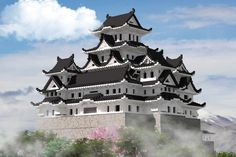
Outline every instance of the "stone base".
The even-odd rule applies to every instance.
[[[76,116],[54,117],[40,118],[39,123],[39,130],[42,130],[47,132],[51,132],[56,134],[60,137],[66,137],[64,138],[74,139],[88,137],[92,131],[93,131],[97,128],[106,127],[114,127],[119,128],[127,126],[151,128],[152,130],[154,127],[154,119],[152,115],[139,114],[131,113],[112,113],[110,114],[106,114],[88,115]]]

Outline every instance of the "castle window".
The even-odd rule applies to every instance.
[[[73,115],[73,109],[70,109],[70,115]]]
[[[116,94],[116,89],[113,89],[113,94]]]
[[[151,71],[150,75],[153,79],[154,75],[154,73],[155,72]]]
[[[173,107],[173,113],[176,113],[176,107]]]
[[[116,61],[115,59],[114,63],[118,62]]]
[[[49,110],[47,110],[46,113],[47,116],[49,116]]]
[[[57,96],[57,92],[55,92],[55,96]]]
[[[53,96],[53,92],[51,92],[51,96]]]
[[[91,65],[94,66],[94,64]]]
[[[135,39],[135,35],[133,35],[133,42]]]
[[[128,105],[128,111],[131,112],[131,105]]]
[[[129,34],[129,40],[131,40],[131,34]]]
[[[74,114],[78,114],[78,108],[76,108],[76,113]]]
[[[139,37],[137,35],[136,37],[136,41],[138,42],[139,41]]]
[[[185,110],[185,115],[187,115],[187,110]]]
[[[167,87],[166,88],[165,86],[164,91],[167,91]]]
[[[133,94],[135,94],[135,89],[133,89]]]
[[[74,98],[74,93],[71,93],[71,98]]]
[[[132,54],[132,59],[133,61],[134,57]]]
[[[190,115],[192,115],[192,111],[190,111]]]
[[[154,94],[155,93],[155,89],[152,89],[152,93]]]
[[[126,88],[126,93],[128,93],[128,88]]]
[[[109,94],[109,90],[106,90],[106,94]]]
[[[145,78],[147,78],[147,73],[145,71],[143,74],[144,79]]]
[[[139,112],[140,108],[141,107],[137,106],[136,107],[137,112]]]
[[[122,34],[120,34],[120,40],[122,40]]]
[[[188,95],[184,95],[184,99],[188,99]]]
[[[115,42],[117,39],[117,35],[115,35]]]
[[[115,111],[118,111],[116,112],[120,111],[120,105],[116,105],[115,107]]]
[[[168,105],[167,109],[168,107],[168,113],[170,113],[170,107]]]
[[[144,95],[146,95],[146,90],[144,90]]]
[[[129,54],[127,54],[127,59],[129,59]]]
[[[171,92],[171,88],[169,86],[168,91]]]
[[[107,112],[110,112],[110,108],[111,107],[107,106]]]
[[[80,91],[78,94],[79,99],[81,96],[82,96]]]
[[[54,117],[54,110],[52,110],[52,114]]]
[[[91,113],[96,113],[97,112],[97,108],[95,107],[92,107],[88,108],[84,108],[84,114]]]
[[[103,63],[104,61],[104,56],[101,57],[102,61]]]
[[[121,88],[120,89],[119,87],[118,92],[121,93]]]

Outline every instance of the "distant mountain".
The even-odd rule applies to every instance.
[[[216,115],[209,113],[203,113],[205,114],[200,114],[199,119],[200,117],[201,121],[202,130],[206,130],[210,132],[215,133],[214,138],[215,145],[215,149],[217,152],[224,151],[231,151],[236,152],[236,118],[234,117],[224,116]]]

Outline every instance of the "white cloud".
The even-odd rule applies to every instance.
[[[1,14],[0,22],[0,36],[6,37],[12,35],[14,35],[20,40],[24,39],[29,40],[37,40],[50,41],[60,39],[68,40],[72,40],[84,37],[90,34],[90,30],[94,29],[100,22],[97,20],[95,11],[85,7],[80,7],[75,10],[60,5],[57,0],[19,0],[19,1],[11,5],[5,7],[5,8]]]
[[[176,22],[181,26],[191,29],[195,29],[209,26],[217,24],[219,24],[236,25],[236,6],[197,6],[199,7],[186,8],[188,7],[176,8],[173,10],[169,11],[162,15],[150,15],[150,19],[160,20],[164,22]]]

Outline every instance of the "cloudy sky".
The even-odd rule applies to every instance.
[[[100,25],[105,18],[106,14],[115,15],[128,12],[134,7],[136,10],[136,15],[144,27],[153,27],[151,34],[143,38],[143,42],[154,48],[158,47],[164,50],[165,55],[171,57],[176,57],[183,53],[185,63],[188,69],[197,71],[194,77],[195,85],[199,88],[203,88],[202,94],[196,97],[196,101],[203,102],[207,102],[206,110],[212,113],[228,116],[236,116],[236,30],[236,0],[197,0],[171,0],[167,1],[161,0],[151,0],[147,1],[125,0],[116,1],[100,0],[99,1],[81,0],[0,0],[0,70],[1,74],[0,81],[0,135],[7,131],[12,131],[29,128],[30,129],[35,127],[36,113],[34,108],[30,105],[30,101],[39,101],[43,98],[35,92],[35,87],[42,87],[47,79],[42,73],[42,69],[49,70],[56,62],[56,56],[67,57],[74,53],[78,65],[82,66],[85,62],[86,57],[80,48],[89,48],[95,45],[99,40],[90,35],[90,31]]]

